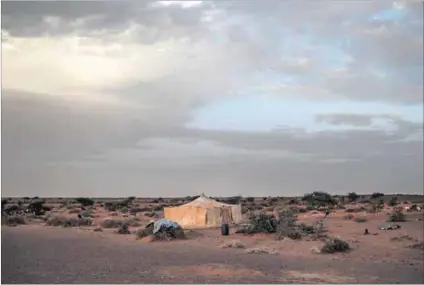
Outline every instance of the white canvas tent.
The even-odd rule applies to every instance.
[[[174,221],[181,225],[184,228],[203,228],[216,227],[220,226],[222,221],[221,212],[223,211],[229,211],[231,222],[237,223],[241,221],[242,217],[241,210],[241,205],[234,205],[222,203],[214,200],[202,194],[200,197],[184,205],[176,207],[168,207],[164,208],[164,217]]]

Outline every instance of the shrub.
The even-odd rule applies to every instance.
[[[32,213],[33,213],[38,216],[40,215],[44,215],[45,211],[43,210],[43,206],[45,202],[46,201],[42,200],[38,199],[39,200],[34,200],[30,202],[27,208],[28,211]]]
[[[10,216],[2,217],[2,224],[9,226],[13,226],[22,225],[26,224],[26,221],[24,217],[20,215],[14,215]]]
[[[105,228],[118,228],[122,226],[126,221],[123,220],[107,219],[102,222],[102,227]]]
[[[124,207],[119,210],[123,213],[128,213],[128,211],[129,211],[127,207]]]
[[[327,240],[326,241],[324,245],[321,249],[320,251],[323,253],[331,253],[342,252],[346,252],[350,250],[350,247],[348,243],[338,238],[331,238]]]
[[[122,224],[116,232],[118,234],[130,234],[130,232],[128,228],[128,225],[124,223],[125,224]]]
[[[14,204],[8,204],[6,205],[5,205],[3,209],[2,209],[4,213],[6,213],[8,215],[16,215],[21,209],[18,205]]]
[[[361,212],[365,210],[365,208],[361,207],[359,208],[347,208],[346,207],[345,212],[350,213],[352,213]]]
[[[107,228],[119,228],[123,225],[132,226],[137,227],[135,226],[140,226],[140,224],[138,220],[134,219],[123,220],[111,219],[107,219],[102,222],[102,227]]]
[[[388,222],[404,222],[406,221],[406,217],[404,213],[399,209],[397,209],[388,215]]]
[[[356,201],[360,196],[354,192],[349,192],[347,196],[349,201],[352,202]]]
[[[246,201],[250,202],[254,202],[254,197],[248,197],[247,196]]]
[[[384,196],[384,193],[376,192],[372,194],[371,197],[373,199],[379,198]]]
[[[88,218],[84,218],[80,219],[76,218],[68,218],[60,216],[56,216],[47,220],[46,225],[49,226],[54,226],[71,227],[90,226],[92,225],[92,219]]]
[[[304,201],[308,202],[309,205],[324,206],[331,204],[333,205],[336,204],[336,200],[329,194],[328,193],[315,191],[315,192],[309,194],[305,194],[302,199],[302,201]]]
[[[76,198],[75,201],[79,203],[83,206],[86,207],[86,206],[90,206],[94,205],[95,201],[89,198],[79,197],[81,198]]]
[[[150,208],[144,207],[146,208],[132,208],[129,210],[130,214],[135,216],[137,213],[142,212],[151,211],[151,208]]]
[[[153,211],[162,211],[164,207],[162,206],[164,205],[158,205],[160,206],[155,206],[153,207]]]
[[[290,199],[288,203],[290,205],[295,205],[299,204],[299,201],[296,199]]]
[[[365,217],[355,217],[354,221],[360,223],[366,222],[367,220],[367,218]]]
[[[87,211],[83,211],[79,213],[82,217],[88,218],[92,218],[92,214],[93,215],[91,210],[85,210]]]
[[[156,216],[156,213],[154,212],[145,212],[144,215],[148,217],[152,217]]]

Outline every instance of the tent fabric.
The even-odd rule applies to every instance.
[[[241,205],[234,205],[222,203],[214,200],[202,194],[200,197],[186,204],[176,207],[168,207],[164,208],[164,217],[176,222],[184,228],[200,228],[219,227],[223,222],[230,223],[236,223],[240,222],[242,218],[241,209]],[[226,213],[223,215],[223,211]]]

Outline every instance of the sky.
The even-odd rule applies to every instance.
[[[24,196],[161,197],[205,194],[211,196],[296,196],[315,191],[325,191],[333,194],[382,192],[387,193],[423,193],[423,5],[421,0],[321,1],[118,1],[114,2],[86,1],[2,1],[2,188],[2,196]]]

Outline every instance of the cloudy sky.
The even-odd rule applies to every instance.
[[[208,1],[36,2],[2,2],[2,195],[7,196],[181,196],[203,193],[213,196],[299,195],[317,190],[338,194],[349,192],[423,193],[423,5],[421,0],[329,1],[221,1]]]

